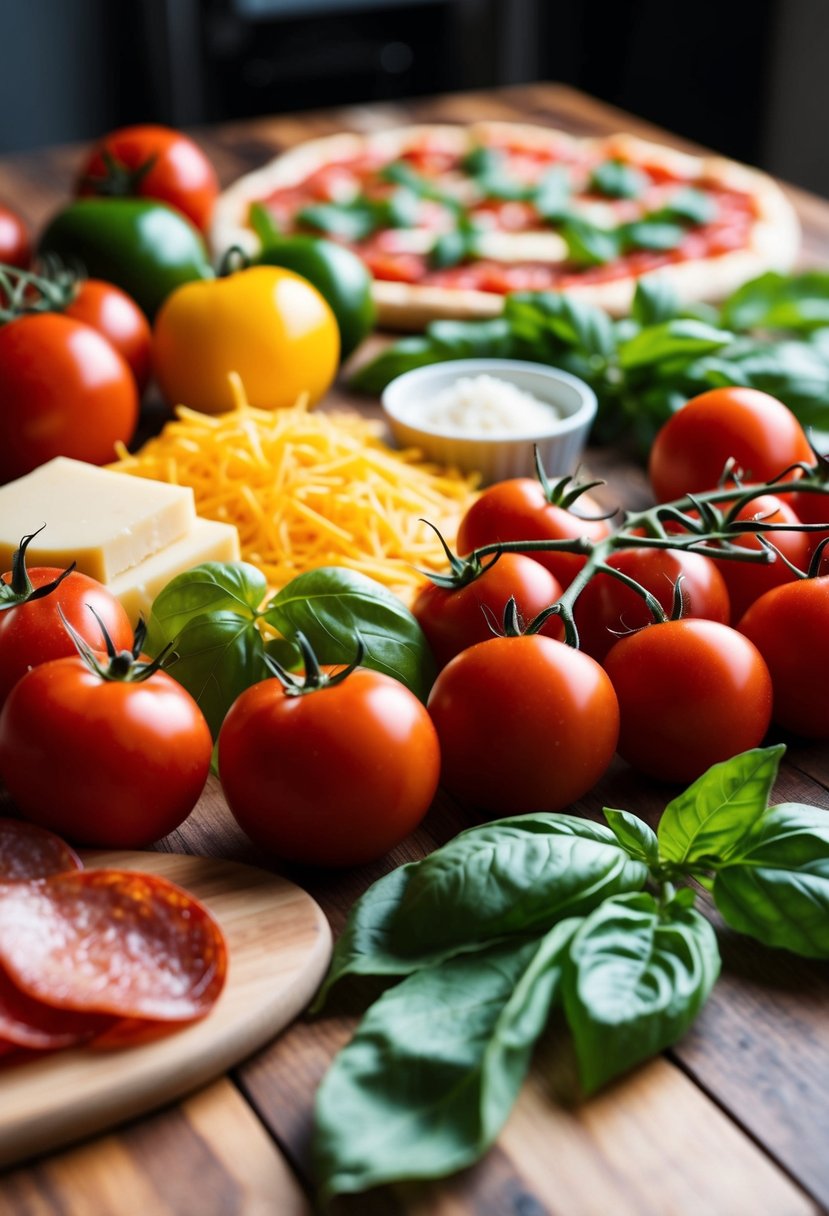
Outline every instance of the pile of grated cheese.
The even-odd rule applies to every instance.
[[[274,591],[299,574],[324,565],[344,566],[374,578],[409,603],[423,579],[417,570],[444,571],[447,561],[434,531],[421,520],[429,519],[452,546],[461,517],[474,497],[474,479],[422,462],[417,451],[393,451],[381,438],[382,425],[353,414],[310,412],[304,405],[273,411],[252,408],[239,391],[235,410],[213,417],[179,406],[174,420],[132,456],[121,444],[114,469],[137,476],[193,487],[198,515],[237,525],[242,557],[260,568]]]

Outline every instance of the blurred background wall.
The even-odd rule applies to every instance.
[[[727,154],[758,164],[796,183],[829,196],[829,159],[824,148],[825,118],[829,109],[829,3],[825,0],[698,0],[691,6],[655,0],[0,0],[0,26],[4,47],[0,77],[0,153],[91,137],[122,123],[149,120],[185,125],[324,106],[398,99],[431,93],[544,80],[563,81]]]

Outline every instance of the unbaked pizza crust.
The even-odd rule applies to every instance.
[[[649,273],[668,276],[682,302],[721,300],[744,282],[768,270],[788,271],[797,259],[800,243],[800,228],[796,213],[780,187],[763,172],[719,156],[700,157],[626,134],[580,139],[555,129],[523,124],[485,121],[465,127],[446,124],[422,124],[361,134],[342,133],[299,144],[258,170],[243,176],[221,194],[216,206],[210,233],[211,246],[218,256],[234,244],[252,256],[259,251],[259,240],[246,223],[251,202],[264,200],[276,190],[301,184],[310,174],[329,163],[371,153],[393,159],[427,137],[438,148],[457,154],[501,136],[527,147],[548,147],[551,138],[575,151],[586,146],[637,163],[659,165],[678,176],[707,180],[752,195],[757,211],[748,247],[711,258],[673,263]],[[501,314],[504,296],[489,292],[376,280],[373,290],[381,327],[416,331],[435,319],[483,319]],[[638,279],[627,277],[602,282],[569,285],[566,290],[570,296],[601,307],[614,315],[625,315],[629,310]]]

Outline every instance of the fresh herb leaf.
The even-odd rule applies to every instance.
[[[273,215],[262,203],[255,202],[250,205],[249,216],[249,222],[261,245],[266,248],[269,244],[282,235]]]
[[[162,590],[153,602],[148,628],[147,647],[151,654],[157,654],[167,643],[175,641],[182,629],[192,620],[203,615],[221,611],[238,613],[244,620],[254,620],[267,592],[266,578],[257,567],[245,562],[224,563],[208,562],[199,565],[174,577]]]
[[[550,293],[513,293],[505,300],[504,317],[514,330],[539,334],[546,331],[552,333],[558,340],[591,356],[609,357],[616,349],[616,339],[613,323],[603,310],[564,294]]]
[[[570,946],[570,962],[565,966],[563,993],[565,1010],[575,1043],[582,1085],[589,1094],[616,1076],[675,1042],[684,1034],[703,1005],[719,973],[720,961],[715,934],[710,924],[695,911],[675,901],[663,909],[650,894],[644,893],[610,898],[583,921]]]
[[[437,238],[430,254],[430,264],[437,268],[448,268],[459,264],[471,256],[474,252],[474,248],[476,233],[456,229],[441,233]]]
[[[559,223],[568,218],[571,199],[571,187],[569,174],[564,166],[553,166],[541,176],[530,197],[541,218],[550,224]]]
[[[679,300],[669,276],[657,272],[644,277],[637,282],[630,314],[640,327],[653,326],[675,318],[679,312]]]
[[[604,228],[579,217],[571,217],[564,220],[560,229],[560,234],[567,244],[569,261],[581,266],[589,266],[602,265],[615,260],[619,256],[622,246],[622,237],[621,230]]]
[[[651,217],[650,217],[621,226],[619,230],[619,239],[624,250],[632,250],[641,249],[657,251],[670,251],[679,247],[685,236],[685,230],[681,225]]]
[[[620,344],[618,352],[619,365],[624,371],[648,367],[680,357],[690,359],[705,353],[721,350],[734,340],[734,334],[693,319],[676,318],[646,328],[632,338]]]
[[[642,195],[650,183],[650,179],[644,172],[625,162],[618,160],[610,160],[597,165],[590,177],[590,191],[614,198],[636,199]]]
[[[658,212],[651,213],[650,218],[696,225],[703,225],[711,222],[717,215],[717,203],[710,195],[691,187],[679,189]]]
[[[467,174],[476,177],[496,173],[503,160],[503,153],[491,147],[477,146],[469,151],[463,158],[462,167]]]
[[[345,204],[329,203],[319,203],[307,205],[297,213],[297,221],[300,225],[349,242],[358,242],[371,235],[378,225],[378,215],[374,209],[358,202]]]
[[[798,332],[829,326],[829,271],[811,271],[800,275],[790,276],[777,272],[768,272],[741,287],[725,301],[722,311],[724,324],[741,331],[762,330],[788,330]]]
[[[501,317],[479,322],[462,322],[444,321],[430,323],[425,335],[403,338],[392,344],[375,359],[358,370],[348,383],[355,390],[377,395],[396,377],[414,368],[454,359],[474,357],[490,357],[503,358],[518,357],[517,343],[509,323]]]
[[[524,1079],[534,1044],[543,1029],[560,985],[563,957],[578,921],[565,921],[538,942],[498,945],[419,972],[382,996],[368,1012],[351,1042],[340,1052],[318,1090],[315,1115],[315,1160],[323,1200],[401,1179],[442,1177],[473,1162],[495,1141]]]
[[[618,841],[630,856],[652,866],[659,863],[657,836],[648,825],[638,817],[627,811],[603,807],[603,814]]]

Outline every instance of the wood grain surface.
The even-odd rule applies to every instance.
[[[676,1048],[588,1101],[579,1100],[567,1036],[556,1024],[545,1036],[528,1082],[495,1148],[476,1166],[443,1183],[387,1188],[333,1206],[332,1211],[363,1216],[788,1216],[829,1210],[829,965],[801,960],[751,943],[723,929],[709,903],[702,910],[718,925],[724,972],[695,1026]],[[202,1095],[72,1152],[46,1158],[0,1179],[0,1212],[17,1216],[119,1212],[292,1214],[303,1210],[295,1184],[285,1173],[284,1158],[306,1197],[314,1193],[308,1165],[313,1096],[318,1080],[355,1025],[359,992],[347,990],[323,1017],[300,1020]],[[626,130],[688,148],[686,143],[565,87],[541,84],[492,93],[458,94],[397,105],[370,106],[230,124],[196,133],[226,183],[296,142],[342,129],[366,130],[420,120],[460,122],[487,117],[555,125],[581,135]],[[474,821],[469,812],[441,794],[415,836],[373,866],[340,874],[293,870],[284,873],[314,896],[338,933],[355,898],[390,867],[423,855]],[[0,195],[40,224],[68,192],[81,150],[70,147],[8,158],[0,164]],[[236,825],[212,779],[194,815],[160,849],[266,865]],[[595,819],[604,805],[627,808],[654,823],[675,790],[643,779],[617,761],[600,784],[574,808]],[[829,758],[825,748],[791,740],[774,797],[829,807]],[[586,455],[589,472],[607,478],[602,501],[636,509],[649,501],[646,478],[615,451],[591,448]],[[829,203],[786,187],[804,226],[803,265],[829,265]],[[352,397],[340,383],[328,402],[372,412],[377,406]],[[159,424],[151,404],[146,427]]]

